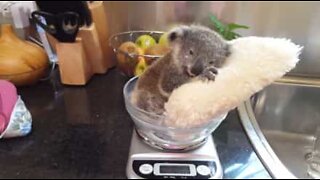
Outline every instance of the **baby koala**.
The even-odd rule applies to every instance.
[[[195,79],[210,80],[214,80],[218,72],[217,68],[221,67],[229,54],[229,45],[220,35],[206,27],[193,25],[189,26],[182,26],[175,28],[168,33],[168,40],[171,47],[171,51],[163,57],[159,59],[155,62],[140,76],[132,93],[132,103],[145,111],[157,114],[163,114],[164,110],[164,106],[173,90],[183,84]]]

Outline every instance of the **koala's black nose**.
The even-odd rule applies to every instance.
[[[191,73],[196,76],[200,75],[203,71],[203,63],[202,65],[201,61],[197,61],[192,67],[191,69]]]

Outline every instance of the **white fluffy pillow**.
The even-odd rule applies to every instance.
[[[243,37],[230,42],[231,46],[231,54],[228,58],[224,67],[220,69],[215,81],[211,82],[196,81],[185,84],[173,91],[173,92],[165,106],[166,114],[168,118],[166,123],[171,126],[184,128],[191,127],[207,123],[211,120],[231,110],[254,94],[273,82],[295,67],[296,63],[299,61],[298,57],[303,47],[296,45],[289,40],[285,39],[254,37]]]

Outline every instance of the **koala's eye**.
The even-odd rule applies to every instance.
[[[214,64],[214,61],[210,61],[209,64],[212,65]]]
[[[193,55],[194,54],[193,50],[190,50],[189,53],[191,55]]]

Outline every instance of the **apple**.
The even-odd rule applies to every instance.
[[[167,54],[170,50],[170,48],[166,46],[158,44],[155,45],[145,50],[145,55],[146,55],[163,56]],[[147,65],[151,65],[155,60],[154,58],[149,58],[145,57]]]
[[[145,60],[144,58],[140,58],[138,63],[135,68],[134,74],[135,76],[139,76],[147,69],[147,65]]]
[[[159,43],[158,44],[168,47],[169,46],[168,39],[168,33],[163,33],[165,34],[162,34],[159,40]]]
[[[166,46],[158,44],[157,44],[153,46],[148,48],[148,49],[145,50],[145,55],[153,55],[162,56],[166,54],[170,51],[170,48]]]
[[[135,42],[138,47],[139,47],[143,50],[145,50],[150,47],[155,45],[156,44],[156,40],[152,37],[149,35],[142,35],[138,37]]]

